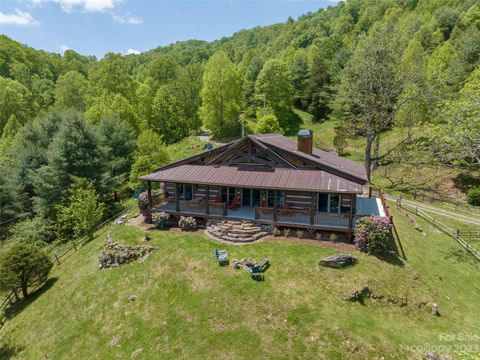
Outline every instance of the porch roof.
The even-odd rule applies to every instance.
[[[270,168],[251,166],[193,165],[186,164],[160,170],[154,173],[140,177],[140,180],[163,182],[174,182],[181,183],[202,184],[216,186],[230,186],[252,188],[264,188],[282,190],[328,192],[362,193],[363,185],[340,177],[322,170],[305,170],[277,167],[279,168]]]

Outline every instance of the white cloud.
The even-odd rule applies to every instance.
[[[61,51],[63,53],[66,51],[71,49],[70,47],[64,44],[59,44],[61,45],[57,45],[57,46]]]
[[[18,25],[25,26],[38,25],[39,23],[34,19],[30,13],[21,11],[17,9],[15,9],[15,13],[11,13],[9,14],[0,12],[0,25]]]
[[[132,15],[128,12],[123,15],[112,13],[112,19],[117,22],[119,23],[126,24],[132,24],[136,25],[141,24],[143,23],[142,19],[136,17],[130,16]]]
[[[133,49],[128,49],[127,54],[128,55],[134,54],[135,55],[139,55],[141,52],[137,50]]]
[[[71,13],[78,9],[83,10],[89,12],[100,12],[112,10],[123,0],[28,0],[31,4],[35,6],[39,6],[49,2],[52,2],[57,4],[61,7],[63,11],[67,13]]]

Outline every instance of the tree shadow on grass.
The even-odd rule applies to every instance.
[[[445,255],[444,259],[447,260],[452,260],[459,263],[464,263],[472,265],[478,265],[478,261],[474,258],[474,256],[465,250],[461,249],[457,249],[455,250],[450,251]]]
[[[377,258],[390,264],[402,267],[404,266],[404,261],[399,255],[401,250],[403,254],[403,249],[399,249],[395,240],[393,237],[390,237],[388,245],[391,250],[391,251],[384,254],[378,255],[376,255]]]
[[[474,176],[470,174],[466,173],[462,173],[458,175],[453,179],[453,182],[456,188],[465,193],[472,187],[480,187],[480,177]]]
[[[13,358],[16,355],[21,352],[24,348],[25,347],[13,344],[5,343],[4,344],[0,344],[0,359],[4,359],[5,360]]]
[[[48,279],[43,285],[31,293],[28,297],[21,300],[13,304],[8,308],[6,309],[5,314],[8,320],[12,318],[21,312],[37,299],[39,297],[53,286],[58,279],[58,277],[54,277]]]

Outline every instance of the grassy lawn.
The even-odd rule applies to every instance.
[[[128,359],[139,348],[138,359],[170,359],[193,358],[246,359],[252,357],[274,359],[340,359],[411,358],[422,353],[412,352],[412,346],[440,345],[460,346],[466,343],[442,342],[439,334],[478,334],[479,265],[450,238],[419,220],[427,233],[425,237],[413,230],[403,216],[392,207],[407,262],[402,266],[358,253],[359,264],[351,268],[340,270],[318,267],[318,260],[337,251],[312,244],[271,240],[245,246],[222,245],[207,238],[201,233],[187,234],[170,231],[151,231],[151,245],[159,248],[142,264],[134,263],[110,270],[98,270],[98,254],[104,236],[97,238],[53,270],[50,280],[41,292],[20,308],[1,331],[0,358],[37,359],[47,355],[49,359]],[[213,256],[215,247],[227,248],[231,258],[271,256],[271,266],[264,282],[253,282],[245,271],[216,266]],[[380,299],[366,301],[364,305],[345,302],[342,298],[366,283]],[[135,244],[145,233],[138,228],[121,225],[112,228],[112,238]],[[442,317],[432,316],[422,303],[438,302]],[[139,296],[135,303],[128,300],[129,294]]]
[[[204,146],[208,143],[201,140],[196,136],[190,136],[177,143],[168,146],[167,151],[169,155],[172,162],[180,160],[200,153],[206,150],[205,149]]]

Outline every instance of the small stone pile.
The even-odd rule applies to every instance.
[[[154,247],[149,247],[137,245],[135,246],[130,246],[119,243],[113,241],[107,236],[106,241],[102,248],[102,251],[99,257],[99,268],[102,269],[120,266],[134,261],[138,259],[142,263],[151,251],[155,249]]]
[[[355,291],[351,294],[347,295],[344,299],[345,301],[358,302],[363,303],[363,301],[371,296],[371,291],[369,287],[365,285],[361,288],[360,289]]]
[[[233,258],[235,259],[232,259],[231,264],[232,268],[237,269],[245,269],[250,268],[256,265],[257,265],[257,261],[254,259],[253,258],[237,259]]]

